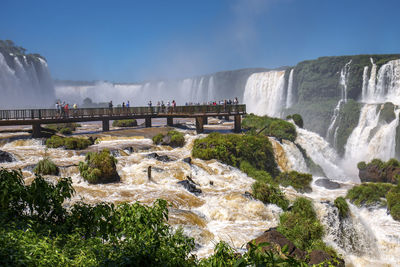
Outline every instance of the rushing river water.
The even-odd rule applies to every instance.
[[[2,168],[21,169],[28,184],[34,177],[31,169],[43,156],[49,156],[61,169],[61,177],[71,176],[76,193],[72,201],[82,200],[89,203],[95,203],[104,201],[116,203],[139,201],[146,204],[150,204],[159,198],[165,199],[171,203],[169,221],[175,227],[183,227],[186,234],[195,238],[197,244],[195,253],[201,257],[211,254],[216,243],[222,239],[238,250],[244,249],[246,243],[271,227],[277,227],[282,210],[274,205],[266,205],[245,195],[245,191],[251,191],[251,186],[254,180],[237,169],[214,160],[206,161],[194,158],[191,165],[182,160],[190,156],[194,140],[206,135],[197,135],[191,130],[184,130],[186,142],[185,147],[172,149],[166,146],[155,146],[144,129],[138,129],[135,135],[113,132],[100,134],[96,144],[83,151],[72,151],[60,149],[46,149],[42,139],[31,139],[22,133],[0,134],[0,149],[12,153],[17,160],[10,163],[1,163]],[[314,183],[322,177],[314,177],[312,193],[300,194],[290,188],[283,189],[288,198],[292,200],[299,196],[304,196],[312,199],[318,215],[326,230],[325,241],[343,255],[347,264],[357,266],[393,266],[400,265],[400,223],[395,221],[387,214],[385,209],[371,209],[361,208],[351,205],[351,218],[341,222],[338,217],[338,212],[332,203],[337,196],[343,196],[354,184],[340,174],[336,176],[342,185],[339,189],[329,190]],[[90,185],[81,178],[77,165],[84,160],[86,151],[97,151],[109,148],[118,159],[117,170],[121,177],[121,182],[103,185]],[[282,144],[271,138],[279,166],[283,170],[308,171],[301,154],[293,143],[284,140]],[[308,153],[312,148],[317,156],[326,155],[330,151],[319,138],[304,130],[300,132],[297,142],[302,144]],[[200,195],[194,195],[177,183],[190,176],[202,191]],[[147,156],[154,151],[159,155],[167,155],[173,161],[163,162]],[[86,137],[85,131],[94,131],[99,125],[86,124],[79,130]],[[329,168],[334,172],[333,162],[326,163],[320,162],[326,173]],[[152,179],[148,179],[147,168],[152,165]],[[316,143],[308,147],[304,145],[305,139]],[[48,176],[48,179],[54,180],[58,177]]]

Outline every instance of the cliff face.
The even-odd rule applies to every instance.
[[[349,67],[346,82],[346,99],[361,100],[362,95],[364,72],[365,67],[367,67],[366,76],[370,77],[372,68],[371,59],[377,67],[377,72],[379,72],[380,67],[390,61],[400,58],[400,54],[392,55],[364,55],[346,56],[322,57],[315,60],[311,60],[300,62],[294,67],[293,84],[293,92],[295,103],[291,108],[285,111],[285,114],[294,113],[298,113],[302,115],[304,119],[306,128],[325,136],[338,101],[342,98],[342,94],[341,73],[344,66],[349,62]]]
[[[49,72],[45,58],[37,54],[26,54],[24,48],[16,46],[12,41],[0,41],[0,87],[2,94],[0,101],[1,108],[32,107],[50,107],[55,99],[53,83]]]

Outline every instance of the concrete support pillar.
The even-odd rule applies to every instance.
[[[235,115],[234,118],[234,132],[238,133],[239,132],[241,131],[241,116],[239,115]]]
[[[150,128],[148,127],[152,127],[151,117],[146,117],[145,120],[145,127]]]
[[[167,117],[167,125],[169,126],[173,126],[173,117]]]
[[[35,123],[33,124],[32,125],[32,137],[35,138],[41,138],[42,136],[41,132],[41,128],[40,123]]]
[[[102,119],[102,127],[103,131],[109,131],[109,121],[108,119],[104,119],[103,121]]]
[[[203,117],[196,117],[196,131],[198,134],[203,133],[204,129],[204,122]]]
[[[225,120],[228,121],[229,121],[230,117],[229,115],[225,115]]]
[[[203,118],[203,124],[207,125],[208,123],[208,118],[209,117],[205,116]]]

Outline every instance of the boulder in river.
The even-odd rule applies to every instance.
[[[191,193],[198,195],[202,193],[202,190],[198,188],[197,188],[195,184],[189,180],[182,180],[184,181],[180,181],[177,183],[183,186],[183,187]]]
[[[15,161],[15,160],[14,156],[10,153],[5,151],[0,150],[0,163],[11,162]]]
[[[158,154],[154,152],[155,153],[151,153],[147,155],[147,157],[156,159],[156,160],[164,162],[170,162],[174,160],[170,158],[166,155],[158,155]]]
[[[319,180],[315,181],[315,184],[321,187],[323,187],[327,189],[333,190],[335,189],[339,189],[341,187],[339,183],[332,181],[331,180],[326,178],[321,178],[323,179],[317,179]]]

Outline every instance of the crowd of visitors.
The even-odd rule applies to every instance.
[[[64,101],[57,101],[55,105],[55,107],[57,111],[57,116],[58,118],[65,117],[69,117],[70,115],[70,105]],[[75,102],[72,106],[72,115],[74,116],[76,115],[76,111],[78,108],[78,106]]]

